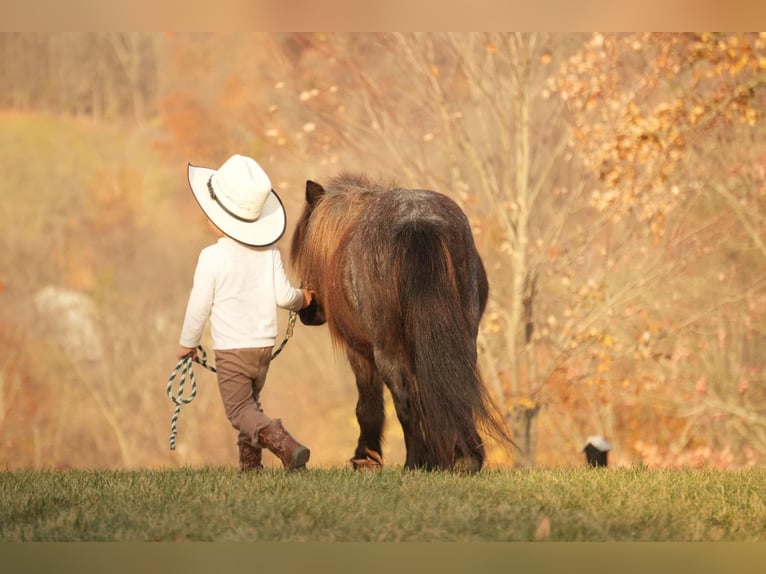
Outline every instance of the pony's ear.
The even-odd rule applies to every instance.
[[[310,180],[306,180],[306,200],[310,207],[314,207],[321,197],[324,195],[325,191],[323,187],[319,184]]]

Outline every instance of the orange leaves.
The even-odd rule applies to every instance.
[[[524,410],[533,410],[539,407],[539,404],[532,398],[528,396],[524,395],[519,397],[512,401],[513,405]]]
[[[687,120],[691,126],[695,126],[699,121],[705,114],[705,109],[702,105],[696,104],[698,105],[693,105],[687,114]]]
[[[566,61],[549,85],[549,91],[558,93],[572,114],[572,145],[580,151],[585,166],[590,169],[599,189],[591,197],[597,201],[592,205],[601,211],[611,210],[618,215],[629,214],[647,222],[654,237],[662,236],[662,221],[656,214],[668,214],[685,198],[685,191],[692,183],[685,161],[711,137],[716,144],[733,136],[727,126],[734,122],[749,126],[755,126],[761,117],[757,103],[758,89],[766,85],[766,36],[753,34],[650,34],[606,35],[596,34]]]
[[[688,61],[696,64],[703,63],[706,77],[711,78],[723,76],[734,77],[744,73],[758,70],[766,47],[766,39],[760,34],[722,34],[704,33],[699,35],[688,45],[687,56]]]
[[[496,335],[502,332],[503,328],[502,323],[502,318],[499,312],[495,311],[488,313],[484,320],[484,326],[483,328],[493,335]]]

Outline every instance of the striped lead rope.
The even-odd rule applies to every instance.
[[[272,353],[272,360],[281,353],[290,338],[292,337],[297,317],[297,313],[294,311],[290,311],[288,319],[288,324],[285,336],[278,348]]]
[[[191,403],[196,396],[197,392],[197,387],[196,378],[193,370],[192,363],[196,362],[212,372],[217,372],[215,368],[207,364],[207,357],[206,353],[202,347],[198,345],[197,350],[199,351],[197,356],[194,360],[191,353],[181,358],[172,372],[169,378],[166,391],[170,399],[176,406],[171,421],[171,432],[169,440],[170,450],[175,450],[177,431],[177,422],[180,415],[181,406]],[[191,384],[191,392],[188,398],[183,397],[185,384],[187,373]],[[180,377],[178,381],[178,390],[177,394],[173,394],[173,384],[180,371]]]

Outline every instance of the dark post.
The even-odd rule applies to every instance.
[[[599,435],[589,436],[583,451],[586,456],[587,465],[594,467],[607,467],[607,456],[611,446],[609,442]]]

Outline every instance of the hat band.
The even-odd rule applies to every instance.
[[[217,195],[214,190],[212,183],[212,176],[207,180],[207,185],[211,199],[217,202],[221,207],[226,212],[233,217],[239,220],[246,222],[254,222],[258,220],[258,218],[247,218],[237,214],[232,211],[228,208],[226,206]]]

